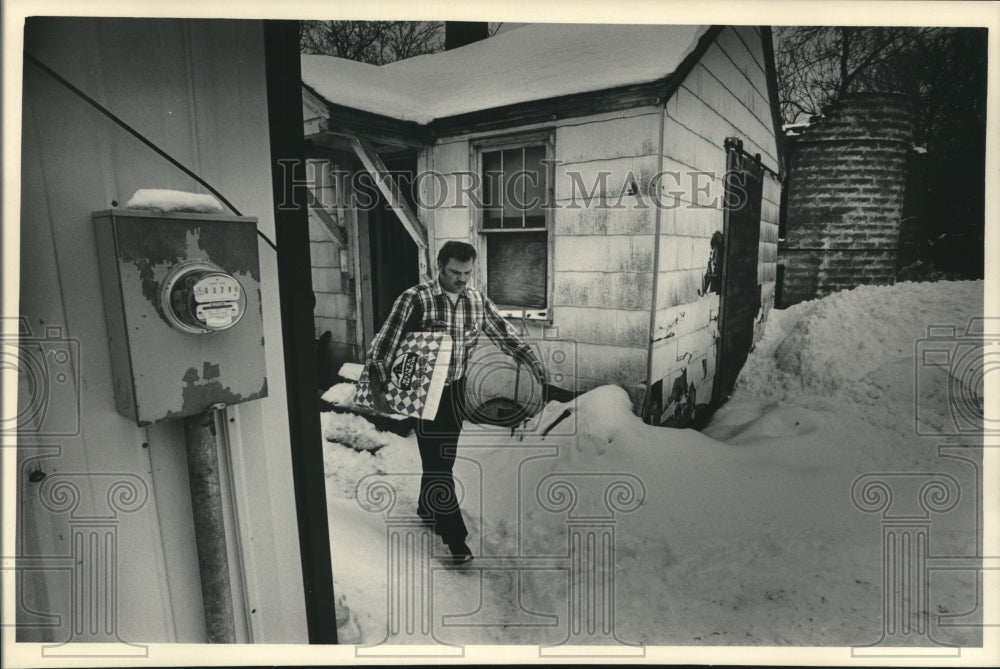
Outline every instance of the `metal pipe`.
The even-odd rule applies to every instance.
[[[209,643],[236,643],[235,622],[229,568],[219,469],[218,446],[216,428],[216,410],[211,409],[201,414],[185,417],[184,428],[193,516],[206,629]]]

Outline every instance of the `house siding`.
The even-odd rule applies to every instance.
[[[658,165],[657,157],[659,109],[651,107],[578,119],[569,119],[547,126],[554,129],[554,198],[557,205],[551,216],[551,280],[548,328],[538,321],[523,324],[529,337],[541,339],[540,345],[550,357],[556,350],[570,346],[574,351],[563,364],[550,363],[564,387],[585,390],[606,383],[617,383],[635,393],[644,382],[652,288],[652,262],[655,234],[655,216],[649,189]],[[421,209],[420,215],[430,222],[430,245],[435,251],[448,240],[472,241],[484,255],[485,241],[475,233],[475,213],[466,196],[455,200],[449,196],[444,207]],[[430,161],[435,171],[446,175],[448,193],[455,192],[459,183],[455,171],[467,171],[474,160],[469,145],[481,135],[448,139],[434,147]],[[427,184],[426,202],[442,202],[441,184]],[[621,195],[631,176],[639,190],[639,196]],[[510,135],[539,129],[534,126],[505,131]],[[491,346],[485,345],[481,354],[492,357]],[[486,267],[478,282],[484,286]]]
[[[551,366],[562,376],[564,386],[584,390],[610,382],[628,389],[636,409],[641,409],[651,367],[653,382],[670,383],[682,373],[695,380],[702,403],[711,397],[718,332],[719,295],[702,293],[712,234],[723,229],[722,200],[726,137],[739,137],[750,154],[760,153],[763,164],[776,172],[778,154],[765,71],[763,42],[757,27],[724,28],[665,104],[483,133],[444,137],[422,155],[421,166],[442,176],[421,182],[419,218],[426,223],[431,257],[448,240],[470,241],[480,250],[478,285],[485,285],[484,239],[475,230],[476,214],[463,177],[476,164],[473,141],[543,130],[553,131],[555,211],[551,213],[550,297],[546,321],[532,320],[519,324],[531,338],[559,340],[540,344],[550,351],[570,345],[574,352],[565,363]],[[773,296],[779,200],[777,182],[769,175],[764,183],[758,273],[764,299],[757,325],[761,327]],[[650,344],[650,310],[656,315]],[[495,355],[486,344],[482,356]],[[637,193],[626,194],[633,182]]]
[[[331,336],[325,351],[319,351],[320,358],[331,361],[320,371],[327,381],[332,381],[341,364],[357,358],[356,322],[356,302],[353,285],[348,272],[342,265],[346,260],[349,265],[351,256],[348,250],[344,249],[314,212],[310,214],[309,221],[310,246],[313,290],[316,302],[314,313],[315,336],[319,339],[324,332],[330,332]],[[336,211],[332,211],[330,216],[336,216]]]
[[[558,206],[553,213],[554,255],[552,323],[561,337],[574,341],[577,357],[576,390],[586,390],[609,382],[625,387],[636,403],[640,401],[646,374],[645,368],[648,351],[649,310],[652,300],[655,213],[650,188],[658,168],[659,108],[650,107],[635,115],[557,127],[555,143],[557,160],[555,200]],[[634,196],[627,193],[630,186],[636,189]]]
[[[716,292],[703,293],[703,283],[711,252],[711,235],[723,231],[724,216],[723,201],[726,160],[725,139],[732,136],[741,139],[748,154],[760,154],[763,165],[778,172],[778,151],[767,88],[763,44],[757,27],[728,27],[723,29],[665,106],[663,170],[682,175],[676,183],[665,182],[663,199],[674,207],[661,212],[655,315],[650,370],[653,398],[661,398],[655,422],[670,421],[683,414],[677,409],[710,402],[715,378],[720,298]],[[764,320],[773,300],[780,188],[776,179],[765,171],[761,210],[758,275],[761,285],[762,307],[755,323],[755,341],[761,336]]]
[[[21,434],[18,445],[18,526],[26,531],[17,544],[20,558],[61,561],[53,569],[25,569],[17,585],[19,641],[205,642],[206,638],[182,425],[175,420],[140,428],[117,413],[92,213],[126,201],[140,187],[200,190],[191,180],[32,65],[24,65],[21,201],[20,313],[36,337],[44,338],[48,327],[60,327],[62,336],[78,343],[77,392],[53,394],[47,410],[54,419],[80,421],[70,435]],[[29,18],[24,49],[88,93],[222,191],[270,237],[274,235],[262,24],[258,21],[196,21],[129,19]],[[227,409],[220,445],[237,633],[239,641],[305,643],[306,621],[288,436],[276,259],[262,244],[260,261],[268,398]],[[74,527],[97,516],[114,526],[117,553],[115,638],[110,638],[94,611],[106,611],[106,599],[76,600],[64,559],[74,555]],[[77,496],[77,508],[58,510],[27,474],[34,469],[62,478]],[[137,508],[116,512],[129,483],[135,483]]]
[[[338,372],[343,363],[357,361],[360,355],[358,310],[354,270],[355,258],[354,231],[350,224],[344,224],[352,218],[344,205],[347,194],[337,192],[332,172],[344,170],[351,163],[348,155],[321,149],[318,157],[308,158],[307,178],[316,203],[309,210],[309,230],[312,285],[316,303],[314,311],[314,334],[318,341],[317,360],[320,385],[326,388],[336,382]],[[304,96],[304,113],[310,112],[314,105],[311,96]],[[322,334],[330,332],[330,340],[322,340]],[[314,125],[307,115],[306,126]],[[338,182],[348,188],[347,179]]]

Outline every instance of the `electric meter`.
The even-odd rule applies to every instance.
[[[263,299],[256,218],[210,214],[115,209],[94,213],[95,236],[104,295],[104,307],[117,411],[140,426],[199,414],[219,404],[232,405],[262,398],[268,395],[262,305]]]
[[[202,334],[225,330],[236,325],[243,316],[246,306],[246,299],[243,288],[238,280],[214,264],[202,261],[190,261],[177,266],[170,271],[161,283],[161,303],[164,314],[172,326],[187,333]]]

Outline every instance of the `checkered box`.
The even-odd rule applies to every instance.
[[[397,349],[390,365],[385,394],[388,405],[396,413],[404,416],[431,420],[435,418],[444,386],[448,378],[452,347],[452,339],[448,334],[427,332],[413,332],[404,336]],[[354,402],[360,406],[373,407],[368,371],[366,369],[359,379]]]

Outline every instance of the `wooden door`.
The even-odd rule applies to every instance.
[[[734,138],[726,138],[727,166],[724,212],[722,283],[720,306],[717,373],[713,389],[713,402],[717,403],[729,397],[753,343],[754,322],[761,305],[761,287],[758,281],[758,255],[760,228],[763,170],[758,157],[752,157],[743,151],[742,142]]]

